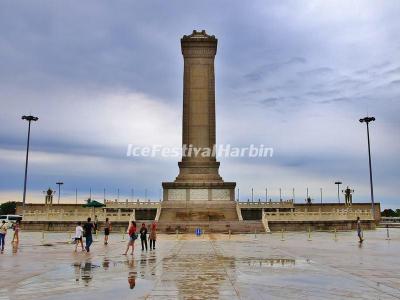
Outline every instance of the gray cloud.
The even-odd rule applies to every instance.
[[[280,70],[286,67],[289,67],[295,65],[301,64],[305,64],[306,63],[306,59],[301,57],[294,57],[282,62],[276,62],[264,65],[258,68],[254,71],[249,73],[244,76],[247,79],[251,81],[256,81],[261,79],[266,76],[266,75]]]
[[[357,122],[358,118],[368,113],[378,117],[374,129],[374,167],[379,198],[393,205],[395,182],[400,176],[397,157],[400,146],[398,139],[400,105],[398,101],[399,46],[397,36],[400,29],[398,1],[373,2],[363,3],[363,15],[359,14],[360,5],[351,2],[313,3],[255,1],[251,3],[220,1],[191,2],[185,1],[121,1],[86,1],[81,3],[45,1],[38,3],[26,1],[1,1],[0,9],[0,151],[7,151],[7,159],[1,160],[0,179],[2,191],[11,190],[20,191],[23,177],[23,152],[26,136],[26,125],[20,119],[21,114],[32,112],[41,118],[32,131],[32,166],[30,170],[30,188],[38,193],[60,177],[73,188],[101,190],[105,185],[110,191],[119,187],[129,194],[129,185],[152,189],[156,198],[161,180],[172,180],[177,172],[176,161],[129,160],[119,155],[128,143],[162,143],[179,144],[183,69],[179,38],[195,29],[205,29],[218,37],[219,43],[216,65],[217,138],[219,142],[242,144],[263,143],[275,147],[277,155],[271,161],[237,160],[222,161],[221,170],[227,179],[261,186],[266,183],[294,185],[302,177],[301,183],[317,190],[324,182],[329,184],[334,176],[344,176],[348,182],[356,182],[361,198],[368,195],[368,178],[361,179],[365,169],[365,131]]]

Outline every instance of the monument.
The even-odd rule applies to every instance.
[[[179,173],[174,182],[163,182],[163,200],[160,220],[238,220],[234,198],[236,182],[224,182],[219,173],[219,163],[216,159],[216,153],[215,149],[216,141],[215,88],[214,61],[217,50],[217,39],[212,35],[208,35],[204,30],[200,32],[194,31],[191,35],[185,36],[181,39],[181,47],[184,60],[183,93],[182,151],[182,160],[178,163]]]

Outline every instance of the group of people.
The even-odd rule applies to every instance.
[[[155,250],[155,246],[157,233],[156,234],[157,228],[156,223],[153,222],[150,227],[150,232],[148,236],[148,230],[145,223],[142,223],[141,227],[139,231],[139,235],[138,236],[137,230],[137,226],[135,221],[131,221],[128,231],[129,239],[126,250],[124,254],[125,255],[127,255],[129,248],[133,248],[131,253],[133,256],[134,250],[134,244],[140,234],[141,245],[142,251],[146,250],[147,252],[148,248],[147,240],[149,240],[150,244],[150,250]]]
[[[127,247],[124,255],[128,255],[127,254],[130,248],[132,248],[131,253],[133,256],[135,242],[140,236],[142,251],[148,250],[147,239],[150,243],[150,250],[155,250],[155,246],[157,235],[157,227],[155,221],[147,229],[145,222],[144,224],[143,222],[138,232],[137,226],[135,221],[130,221],[128,228],[127,233],[129,237]],[[96,234],[99,228],[98,223],[96,218],[94,224],[89,216],[86,223],[82,225],[82,222],[78,222],[75,231],[75,253],[77,250],[79,244],[83,251],[90,252],[90,247],[93,241],[93,234]],[[104,245],[108,245],[109,240],[109,236],[112,229],[112,225],[107,217],[104,224]],[[85,248],[83,242],[83,238],[85,238]]]
[[[0,245],[1,253],[5,252],[4,251],[5,245],[5,238],[7,234],[8,228],[8,224],[3,220],[1,224],[0,225]],[[14,243],[18,244],[19,242],[20,221],[21,220],[17,220],[15,224],[12,225],[12,230],[13,228],[14,232],[13,238],[11,243],[14,244]]]

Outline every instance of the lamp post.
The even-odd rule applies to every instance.
[[[25,170],[24,181],[23,200],[23,208],[25,205],[26,199],[26,195],[27,177],[28,161],[29,151],[30,139],[30,135],[31,121],[38,121],[39,118],[31,115],[27,116],[26,117],[25,115],[20,118],[23,120],[24,120],[28,121],[28,129],[27,146],[26,155]]]
[[[367,129],[367,135],[368,147],[369,167],[370,183],[371,203],[371,208],[372,218],[374,218],[374,203],[373,184],[372,174],[371,155],[370,146],[369,127],[369,123],[375,121],[375,117],[366,117],[359,119],[360,123],[366,123]]]
[[[341,181],[337,181],[334,183],[338,186],[337,189],[338,193],[337,191],[338,197],[338,201],[340,205],[340,196],[339,192],[340,186],[342,183]]]
[[[321,187],[320,190],[320,199],[322,205],[322,193],[323,189]]]
[[[60,190],[61,185],[65,184],[64,183],[60,181],[55,183],[58,185],[58,204],[60,204],[60,193],[61,195]]]

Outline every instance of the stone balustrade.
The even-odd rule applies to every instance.
[[[342,209],[339,209],[328,212],[319,210],[315,212],[303,211],[299,211],[279,212],[264,212],[263,218],[269,221],[333,221],[344,220],[349,221],[356,220],[358,216],[362,220],[372,220],[371,211],[369,210],[362,210]]]
[[[127,221],[135,219],[135,210],[133,209],[129,212],[124,212],[119,209],[117,211],[111,212],[104,210],[97,210],[94,212],[93,210],[81,211],[76,210],[72,212],[59,211],[55,210],[43,211],[24,211],[23,216],[23,221],[69,221],[73,222],[82,221],[86,221],[88,217],[91,217],[93,221],[96,215],[99,221],[105,221],[106,217],[111,221]]]
[[[291,200],[275,201],[276,202],[270,201],[263,201],[265,202],[260,201],[256,201],[252,202],[248,201],[242,202],[237,202],[240,208],[289,208],[293,208],[294,206],[293,200],[289,199]]]
[[[132,209],[139,208],[154,208],[156,209],[161,206],[161,203],[160,202],[156,202],[146,201],[147,202],[141,201],[130,202],[126,201],[121,202],[113,201],[106,201],[106,207],[109,208],[134,208]]]

